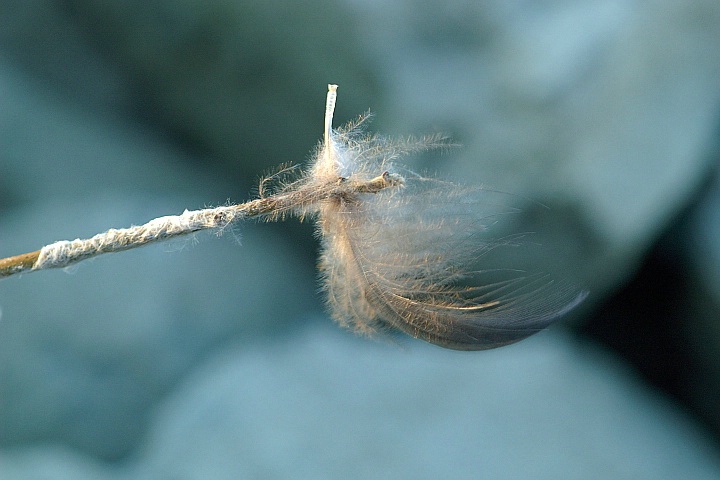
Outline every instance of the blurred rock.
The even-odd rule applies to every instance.
[[[11,256],[55,240],[80,236],[206,205],[242,199],[259,170],[284,161],[302,161],[321,134],[325,84],[340,83],[339,122],[370,108],[377,114],[377,131],[390,134],[449,133],[465,147],[439,159],[420,158],[413,167],[531,199],[520,222],[550,253],[529,260],[565,276],[578,276],[598,300],[627,280],[661,231],[687,202],[707,171],[720,97],[720,4],[714,0],[629,2],[614,0],[528,2],[491,0],[482,3],[460,0],[418,6],[406,1],[283,4],[199,1],[133,2],[32,0],[0,3],[0,251]],[[347,465],[363,465],[356,475],[388,469],[439,477],[451,458],[461,467],[517,473],[540,467],[550,476],[608,477],[663,478],[717,476],[716,460],[687,422],[646,396],[637,384],[607,374],[605,360],[590,355],[576,366],[562,341],[557,365],[550,350],[511,349],[474,356],[455,356],[419,346],[411,368],[402,366],[405,353],[365,344],[345,353],[309,339],[302,348],[321,350],[313,355],[278,342],[244,355],[239,346],[197,373],[153,421],[153,407],[199,362],[222,344],[280,334],[316,307],[309,234],[302,242],[271,226],[242,228],[242,248],[229,239],[205,240],[182,254],[166,252],[190,245],[182,242],[101,259],[79,267],[80,273],[47,272],[4,281],[0,290],[0,442],[12,446],[55,440],[100,457],[115,459],[130,454],[150,421],[156,425],[143,454],[146,473],[200,471],[197,455],[213,458],[219,473],[241,471],[311,472],[310,459],[328,460],[327,476],[347,476]],[[693,348],[718,371],[716,305],[710,293],[701,315],[688,314],[687,325],[699,325]],[[701,409],[716,410],[719,377],[713,373],[696,395]],[[512,376],[504,361],[524,371],[550,363],[561,375]],[[696,261],[712,279],[714,247],[702,240]],[[508,376],[520,396],[491,396]],[[458,378],[444,362],[461,358],[472,365]],[[715,224],[709,213],[697,238],[713,238]],[[418,456],[413,470],[407,470],[403,455]],[[24,457],[11,465],[29,465],[34,449]],[[703,277],[698,281],[711,293],[715,285]],[[318,459],[325,446],[338,456]],[[208,417],[193,416],[193,404]]]
[[[528,205],[524,220],[527,231],[538,232],[538,241],[556,249],[538,261],[542,269],[558,269],[570,276],[579,273],[597,301],[635,270],[642,255],[686,204],[707,171],[720,98],[720,49],[720,3],[713,0],[697,0],[682,3],[660,0],[641,4],[610,0],[581,2],[553,1],[531,6],[521,1],[443,2],[442,7],[412,8],[407,1],[390,2],[355,2],[361,23],[368,27],[365,43],[384,68],[388,102],[376,113],[388,131],[419,133],[437,128],[448,129],[464,146],[451,159],[424,165],[435,171],[537,201]]]
[[[28,0],[20,1],[0,1],[0,63],[4,75],[9,67],[22,69],[27,75],[26,87],[39,93],[52,91],[56,97],[62,97],[69,103],[87,109],[126,114],[137,110],[133,90],[125,72],[115,63],[99,54],[100,50],[95,42],[88,41],[76,19],[69,15],[67,3],[50,0]]]
[[[242,246],[229,233],[219,240],[205,234],[197,245],[190,239],[105,257],[73,267],[74,276],[62,271],[46,271],[4,281],[0,293],[0,304],[3,313],[0,328],[0,442],[5,445],[41,440],[61,441],[104,458],[122,458],[138,441],[154,403],[178,381],[192,365],[214,348],[234,338],[253,343],[267,335],[279,335],[292,328],[301,312],[319,309],[313,265],[303,265],[290,248],[254,224],[242,227]],[[26,209],[0,222],[0,231],[11,231],[19,238],[32,238],[38,229],[29,219],[53,218],[43,229],[43,235],[73,238],[55,231],[73,229],[81,234],[91,225],[101,231],[109,227],[108,222],[123,226],[153,217],[159,211],[176,212],[183,199],[132,198],[104,199],[103,206],[64,203],[62,208]],[[2,240],[3,251],[21,252],[22,245]],[[40,246],[42,242],[35,240],[24,245]]]
[[[720,432],[720,178],[720,172],[716,169],[709,187],[697,207],[689,216],[678,236],[682,247],[682,256],[687,262],[688,287],[682,303],[684,317],[679,319],[688,342],[694,365],[696,365],[695,374],[688,383],[687,396],[690,404],[696,409]]]
[[[23,206],[35,203],[47,204],[82,200],[89,204],[102,202],[102,196],[121,193],[130,198],[132,194],[207,195],[202,201],[225,201],[229,195],[238,195],[233,185],[199,169],[183,169],[188,161],[188,155],[159,136],[130,123],[125,118],[116,116],[111,112],[87,109],[30,77],[22,70],[9,63],[0,72],[0,186],[6,206]]]
[[[704,288],[716,305],[720,305],[720,163],[712,174],[712,179],[707,190],[700,201],[698,207],[692,212],[684,238],[688,254],[692,256],[691,260],[695,275],[693,276]]]
[[[687,417],[661,397],[646,391],[630,372],[596,348],[571,342],[568,338],[548,331],[512,347],[478,354],[451,352],[418,343],[409,344],[407,349],[364,341],[327,328],[269,345],[227,349],[202,366],[161,406],[141,457],[138,478],[333,478],[531,478],[637,479],[716,478],[720,473],[720,455],[706,447],[707,438]]]
[[[121,478],[115,471],[91,458],[80,455],[66,448],[56,447],[39,447],[6,451],[0,450],[0,478],[11,480],[112,480]]]
[[[283,332],[301,312],[319,309],[312,263],[275,229],[250,223],[227,232],[222,240],[203,235],[91,261],[77,267],[78,275],[50,271],[4,280],[0,293],[0,441],[4,446],[48,439],[65,443],[104,458],[120,458],[136,445],[153,404],[204,354],[233,337],[254,341],[260,336]],[[0,112],[0,174],[15,207],[5,209],[0,217],[0,247],[3,257],[36,249],[55,240],[88,237],[109,228],[141,223],[162,215],[181,213],[184,208],[201,208],[221,190],[228,196],[234,186],[188,166],[182,155],[168,145],[113,118],[78,110],[53,97],[34,92],[8,69],[0,77]]]
[[[197,0],[148,2],[135,0],[127,2],[72,0],[67,2],[72,15],[88,36],[101,45],[106,55],[121,65],[143,92],[148,103],[143,109],[155,122],[172,131],[182,140],[209,150],[215,159],[222,161],[225,169],[246,180],[248,171],[256,175],[283,162],[302,162],[321,134],[324,97],[327,83],[341,83],[345,91],[341,118],[361,114],[379,93],[374,70],[357,46],[357,24],[342,5],[326,0],[307,2],[261,2],[255,3]]]
[[[680,478],[713,479],[720,475],[720,453],[709,448],[708,438],[691,420],[661,396],[648,392],[630,371],[593,345],[576,343],[557,332],[544,332],[525,342],[507,348],[475,354],[448,351],[420,343],[408,343],[404,350],[392,345],[369,342],[326,326],[309,328],[293,337],[248,345],[229,345],[208,358],[157,408],[149,434],[133,457],[119,465],[103,465],[70,451],[52,447],[0,451],[1,478],[58,480],[68,478],[128,479],[345,478],[476,478],[480,475],[497,478],[670,479]]]

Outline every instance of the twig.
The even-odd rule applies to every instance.
[[[321,185],[308,182],[289,192],[254,200],[241,204],[191,211],[186,210],[182,215],[158,217],[143,225],[120,229],[111,229],[87,239],[78,239],[71,241],[59,241],[48,245],[37,251],[11,257],[0,259],[0,278],[7,277],[15,274],[53,268],[63,268],[89,258],[108,253],[118,252],[135,248],[204,230],[222,230],[235,221],[259,217],[274,219],[284,212],[297,210],[301,206],[320,201],[333,197],[348,197],[362,193],[369,194],[376,193],[384,189],[402,184],[402,176],[385,172],[371,180],[351,182],[341,176],[329,184]]]

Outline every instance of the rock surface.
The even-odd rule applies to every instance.
[[[0,473],[17,480],[28,478],[196,479],[275,478],[409,478],[418,479],[491,477],[500,479],[527,478],[639,479],[716,478],[720,473],[720,457],[695,423],[661,396],[648,391],[628,369],[593,345],[579,343],[557,332],[544,332],[521,344],[479,354],[455,353],[415,342],[402,350],[397,345],[368,342],[328,327],[308,329],[284,340],[227,346],[198,366],[156,409],[148,436],[131,460],[118,467],[102,469],[89,459],[54,449],[7,452],[0,456]]]

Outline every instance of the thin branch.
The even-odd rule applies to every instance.
[[[197,232],[203,230],[221,230],[233,223],[241,220],[260,217],[275,220],[287,212],[303,214],[304,206],[334,197],[345,198],[359,194],[373,194],[387,188],[402,185],[403,179],[398,175],[385,172],[369,181],[352,181],[339,177],[335,181],[322,184],[315,182],[295,182],[293,190],[239,204],[185,212],[180,215],[155,218],[145,224],[122,229],[112,229],[89,238],[55,242],[37,251],[6,258],[0,260],[0,278],[22,273],[52,268],[63,268],[89,258],[103,254],[123,251]]]

